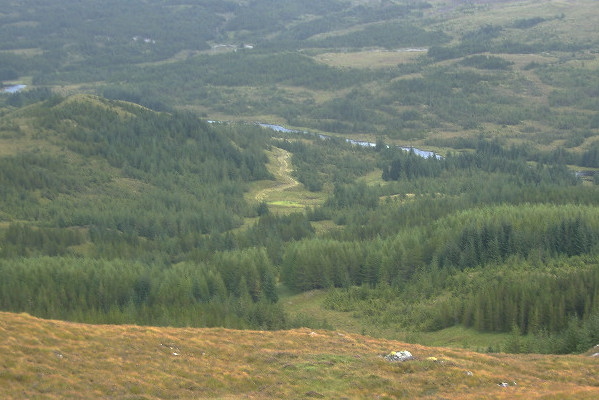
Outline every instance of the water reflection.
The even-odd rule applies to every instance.
[[[23,84],[17,84],[19,85],[15,85],[7,86],[3,87],[0,91],[6,93],[13,94],[18,92],[22,90],[28,86]]]
[[[431,151],[423,150],[413,147],[396,146],[405,151],[413,151],[417,155],[424,158],[429,158],[434,157],[438,159],[442,159],[443,157]],[[266,128],[271,129],[277,132],[288,133],[296,133],[309,134],[309,132],[302,131],[289,129],[282,126],[273,124],[259,123],[258,125]],[[375,147],[376,143],[367,141],[363,141],[351,139],[346,138],[345,140],[349,143],[365,147]],[[321,134],[317,135],[323,139],[328,139],[333,137]]]

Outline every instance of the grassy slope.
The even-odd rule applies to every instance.
[[[316,316],[336,330],[358,333],[372,337],[399,340],[411,343],[417,343],[429,346],[441,346],[480,351],[486,351],[490,348],[494,349],[501,348],[508,339],[509,334],[503,333],[483,333],[460,326],[456,326],[432,332],[416,332],[408,330],[399,330],[394,326],[379,326],[373,325],[354,315],[354,313],[331,310],[323,307],[323,303],[327,295],[327,290],[316,290],[295,294],[282,289],[279,293],[281,302],[286,311],[293,317]]]
[[[205,398],[402,398],[491,399],[512,398],[590,399],[599,397],[599,369],[596,360],[587,356],[487,355],[445,348],[433,348],[339,332],[300,330],[273,332],[239,331],[220,329],[161,328],[128,326],[95,326],[37,319],[24,314],[0,313],[0,385],[3,399],[127,398],[132,399]],[[403,363],[389,363],[380,356],[397,350],[410,350],[417,360]],[[510,383],[508,387],[498,386],[502,382]]]

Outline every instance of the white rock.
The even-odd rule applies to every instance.
[[[392,352],[386,356],[385,357],[386,360],[391,361],[397,361],[401,362],[410,360],[414,359],[413,355],[408,351],[404,350],[405,351]]]

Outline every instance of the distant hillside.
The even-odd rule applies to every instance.
[[[167,237],[192,232],[206,233],[229,230],[242,224],[244,217],[254,215],[255,211],[243,199],[244,186],[251,181],[271,177],[266,168],[265,139],[258,129],[244,128],[241,136],[235,127],[214,127],[187,113],[171,114],[159,113],[131,103],[86,95],[76,95],[64,98],[57,96],[6,113],[0,120],[0,181],[3,185],[2,213],[5,221],[36,221],[63,228],[96,226],[102,230],[118,230],[154,239],[168,231]]]
[[[599,46],[596,35],[599,13],[594,0],[417,1],[269,0],[232,0],[165,3],[157,0],[98,3],[91,0],[78,1],[65,8],[60,3],[18,2],[0,1],[0,81],[69,93],[95,93],[110,98],[130,101],[158,110],[186,109],[216,120],[260,120],[340,134],[372,138],[384,136],[398,143],[461,149],[460,137],[494,136],[512,144],[524,143],[545,148],[563,147],[576,154],[596,149],[599,124],[597,109],[597,57]]]
[[[492,349],[548,353],[582,352],[596,343],[599,223],[596,186],[590,179],[583,184],[563,162],[564,153],[531,152],[527,147],[502,147],[499,142],[462,140],[471,151],[429,160],[380,142],[376,147],[353,146],[347,141],[295,134],[272,138],[273,133],[255,124],[207,123],[189,112],[157,112],[133,103],[82,94],[64,97],[35,91],[23,93],[21,105],[2,108],[0,129],[0,310],[29,313],[38,317],[95,323],[238,328],[245,329],[331,328],[330,323],[317,312],[290,314],[279,299],[286,290],[332,289],[322,307],[352,314],[361,324],[383,329],[388,338],[403,338],[396,332],[435,331],[461,324],[481,332],[509,333],[516,326],[531,344],[504,347],[499,339]]]
[[[0,120],[0,307],[7,311],[27,311],[38,316],[99,322],[132,322],[161,325],[187,325],[270,328],[287,326],[276,303],[274,270],[264,250],[254,249],[231,256],[216,255],[215,249],[231,249],[221,234],[238,228],[258,214],[256,199],[246,200],[244,195],[251,181],[268,180],[265,131],[259,127],[209,124],[188,113],[158,113],[134,104],[84,95],[65,97],[54,96],[6,113]]]
[[[272,332],[217,329],[163,328],[128,326],[95,326],[37,319],[24,314],[0,313],[0,383],[3,399],[87,399],[110,398],[118,399],[215,398],[295,399],[310,398],[394,399],[401,398],[486,399],[593,399],[599,397],[599,368],[595,359],[588,356],[518,356],[502,354],[478,354],[457,349],[433,348],[331,331],[313,331],[306,329]],[[416,359],[403,362],[390,362],[383,358],[388,352],[409,350]]]

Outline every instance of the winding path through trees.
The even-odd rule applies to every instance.
[[[276,192],[280,192],[288,190],[298,186],[300,184],[291,174],[293,170],[291,162],[291,153],[280,148],[272,147],[272,157],[268,166],[269,170],[275,177],[276,181],[274,186],[259,190],[255,195],[256,200],[261,201],[267,201],[272,194]]]

